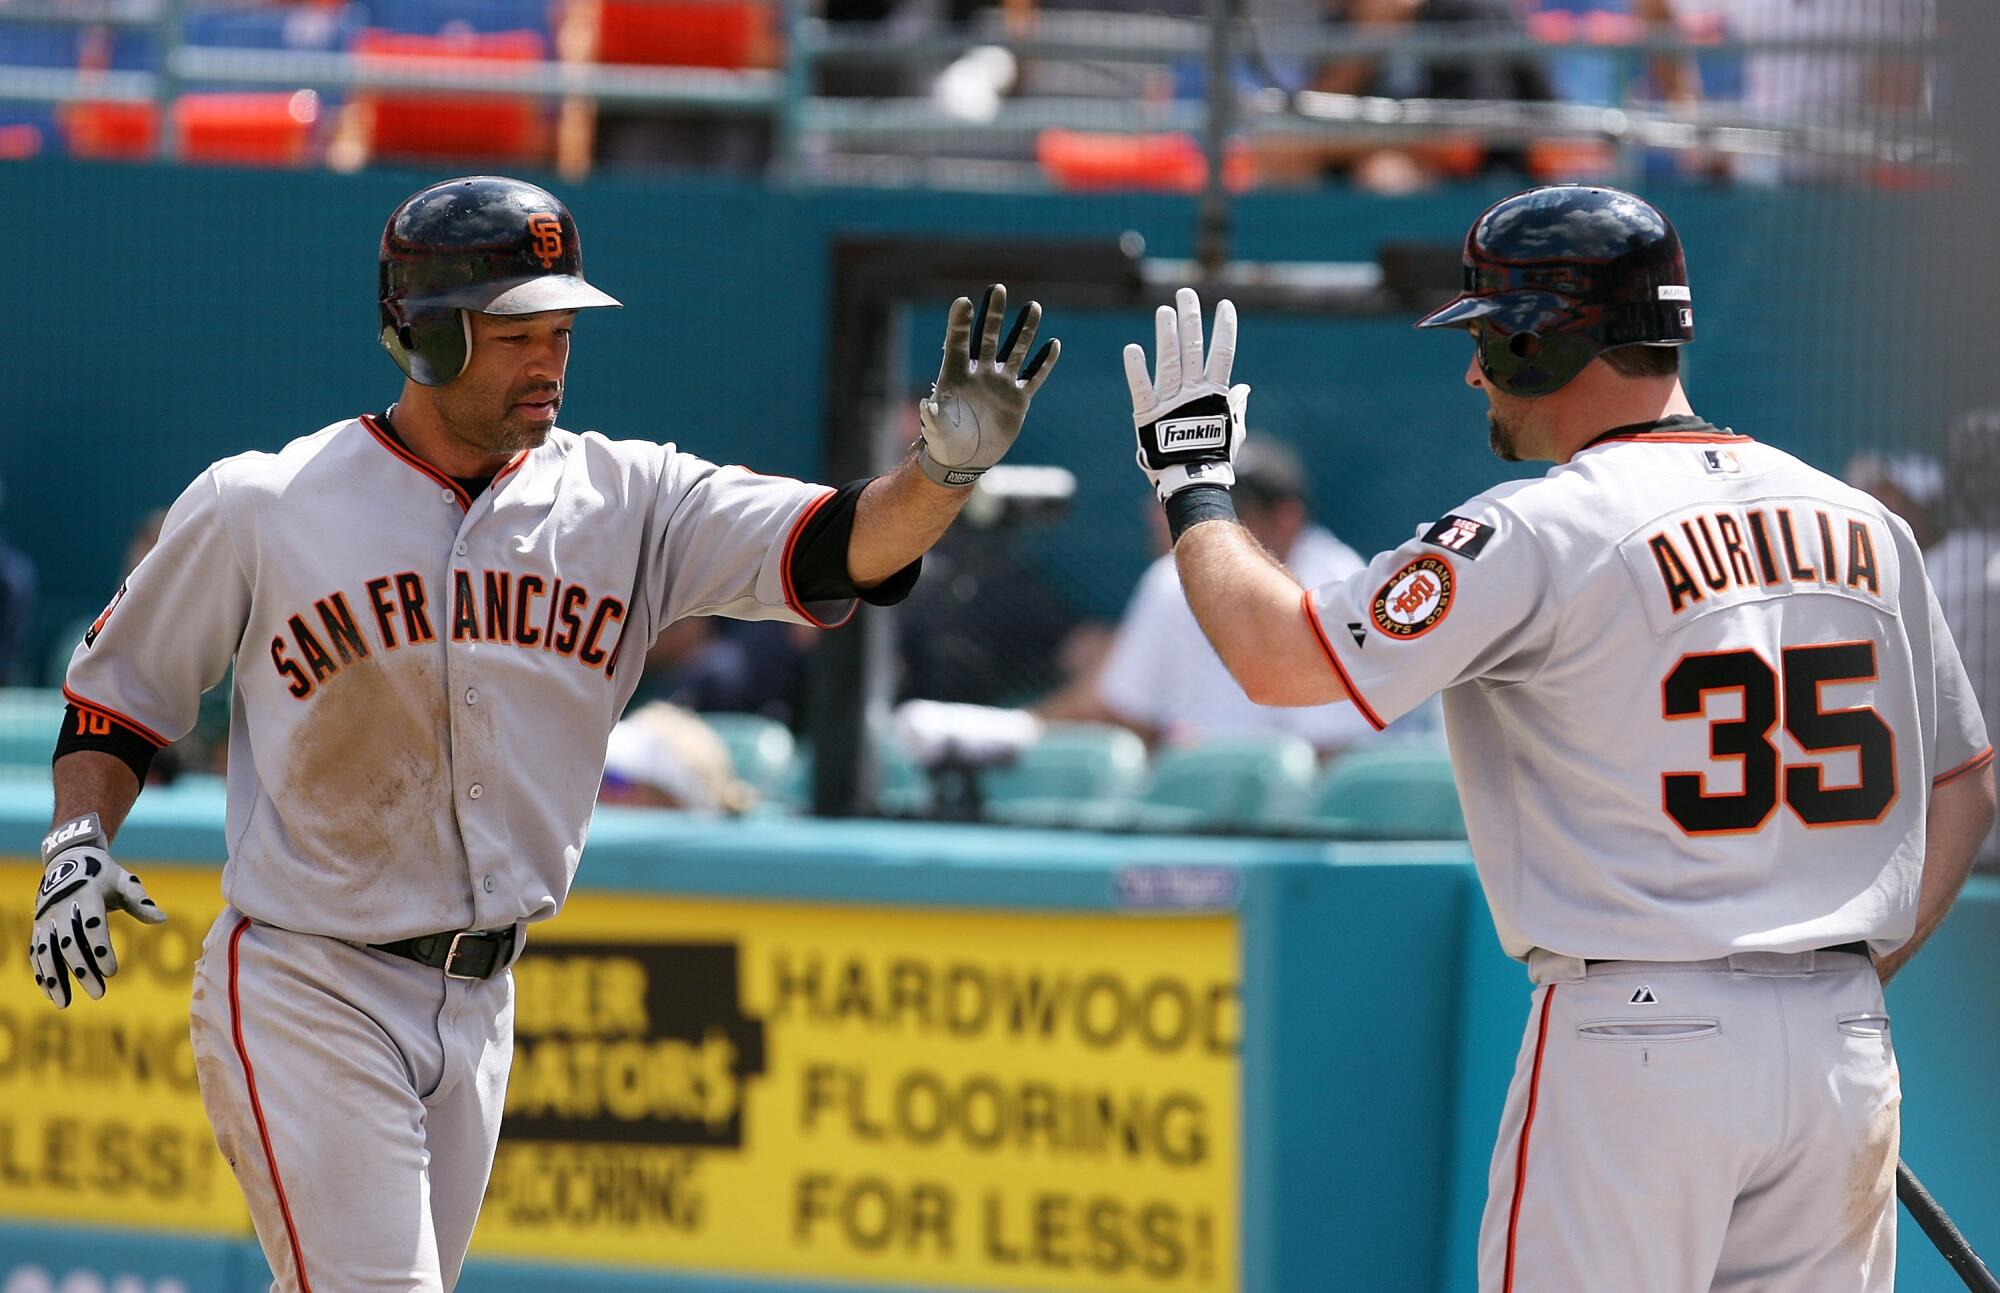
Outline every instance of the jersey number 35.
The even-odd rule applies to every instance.
[[[1690,835],[1753,833],[1767,825],[1781,799],[1808,828],[1878,822],[1897,796],[1893,733],[1877,711],[1870,708],[1822,709],[1820,691],[1823,684],[1872,681],[1878,678],[1874,642],[1858,641],[1785,648],[1777,670],[1759,652],[1747,649],[1687,655],[1663,680],[1663,710],[1668,720],[1704,717],[1709,692],[1740,692],[1742,717],[1710,720],[1710,750],[1713,758],[1740,760],[1743,789],[1733,793],[1708,793],[1702,772],[1668,772],[1662,778],[1663,811]],[[1816,761],[1783,765],[1772,735],[1782,718],[1784,729],[1801,749],[1814,754],[1856,751],[1860,777],[1854,785],[1828,786],[1825,767]]]

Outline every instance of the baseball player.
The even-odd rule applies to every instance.
[[[560,201],[532,184],[484,175],[428,186],[394,210],[380,245],[381,340],[407,378],[387,411],[342,419],[273,453],[249,453],[211,465],[175,503],[158,542],[77,647],[65,681],[70,708],[54,764],[56,807],[30,949],[37,981],[57,1006],[101,994],[118,967],[106,915],[120,908],[151,924],[166,917],[108,851],[156,749],[188,731],[200,696],[234,664],[223,913],[207,937],[192,994],[193,1047],[204,1105],[245,1196],[280,1291],[432,1293],[455,1286],[495,1152],[512,1043],[512,965],[530,924],[557,915],[579,861],[610,733],[656,634],[683,615],[721,615],[835,626],[861,601],[899,601],[979,476],[1009,449],[1060,348],[1033,349],[1040,312],[1031,302],[1003,343],[1004,288],[951,305],[942,369],[912,453],[890,474],[836,489],[714,464],[669,445],[574,433],[556,426],[576,312],[619,303],[584,280],[576,223]]]
[[[1205,356],[1199,300],[1188,290],[1158,316],[1155,367],[1137,345],[1125,350],[1142,466],[1164,502],[1190,603],[1223,660],[1253,700],[1299,706],[1346,698],[1377,727],[1440,691],[1474,858],[1503,945],[1537,984],[1494,1158],[1478,1257],[1483,1293],[1860,1293],[1892,1288],[1899,1084],[1881,986],[1943,919],[1994,812],[1992,749],[1908,528],[1873,499],[1779,450],[1695,416],[1678,379],[1678,347],[1693,339],[1693,306],[1678,235],[1657,208],[1619,190],[1558,185],[1507,198],[1480,215],[1464,244],[1465,292],[1418,325],[1467,329],[1474,343],[1465,381],[1488,398],[1492,448],[1504,459],[1554,461],[1544,478],[1501,484],[1428,523],[1357,575],[1305,591],[1233,521],[1228,485],[1249,388],[1230,385],[1237,321],[1225,300]]]

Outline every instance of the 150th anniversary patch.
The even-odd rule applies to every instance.
[[[1427,633],[1444,620],[1450,608],[1455,586],[1455,576],[1451,564],[1443,557],[1426,555],[1411,561],[1390,578],[1376,594],[1371,607],[1371,618],[1376,629],[1395,640],[1410,640]]]

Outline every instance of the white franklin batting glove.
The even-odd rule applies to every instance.
[[[1228,385],[1236,347],[1237,320],[1234,303],[1223,299],[1216,309],[1214,340],[1205,361],[1201,307],[1196,291],[1183,287],[1176,292],[1176,307],[1161,306],[1156,312],[1156,368],[1149,376],[1146,353],[1138,344],[1128,344],[1123,352],[1138,443],[1137,460],[1162,502],[1184,488],[1198,484],[1231,486],[1234,482],[1233,462],[1244,438],[1249,385]]]
[[[950,307],[942,366],[931,397],[918,403],[923,436],[917,451],[920,464],[929,479],[948,488],[969,488],[1006,454],[1021,431],[1030,402],[1053,369],[1062,346],[1052,338],[1029,358],[1042,315],[1039,303],[1030,301],[1003,342],[998,339],[1007,301],[1006,287],[995,283],[986,290],[976,313],[969,298],[959,297]]]
[[[45,865],[31,937],[30,958],[38,984],[59,1009],[73,1001],[72,975],[92,1000],[103,997],[107,980],[118,972],[108,927],[108,910],[124,910],[146,924],[162,924],[168,917],[148,896],[138,877],[122,869],[104,849],[108,842],[95,812],[60,825],[42,842]]]

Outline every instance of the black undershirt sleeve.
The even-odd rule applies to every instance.
[[[868,604],[882,606],[897,604],[908,596],[921,573],[921,557],[872,589],[858,589],[849,576],[847,566],[848,550],[859,497],[870,481],[864,479],[842,487],[808,519],[793,548],[790,564],[791,583],[800,601],[808,603],[858,598]]]
[[[141,786],[146,783],[150,767],[159,747],[120,723],[102,721],[102,715],[94,712],[88,716],[73,703],[66,708],[62,731],[57,739],[52,762],[72,752],[90,750],[111,754],[130,766]]]

